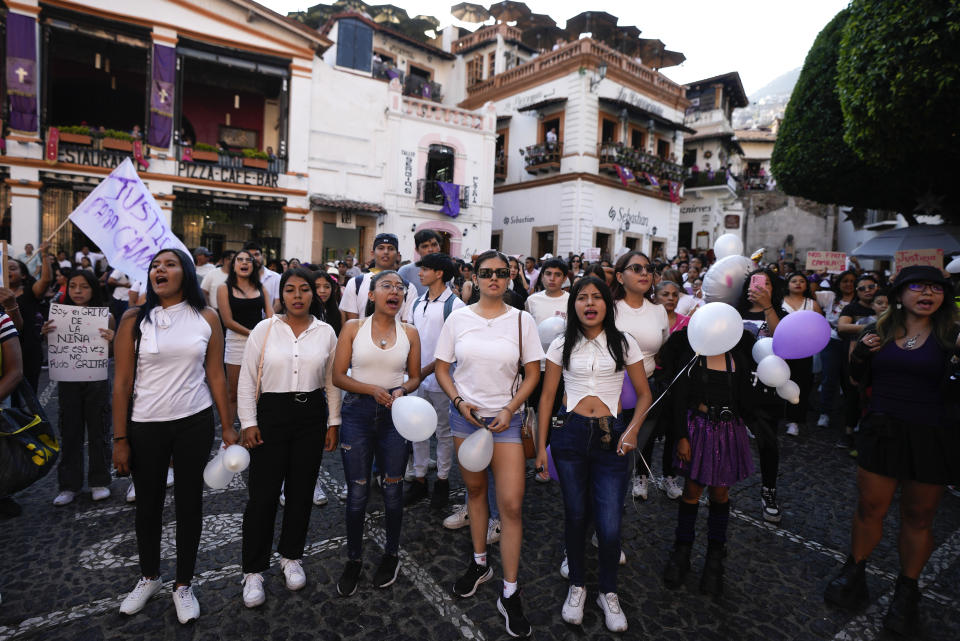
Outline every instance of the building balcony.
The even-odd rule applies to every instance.
[[[681,166],[644,151],[626,146],[622,143],[598,143],[597,150],[600,172],[617,176],[616,165],[629,168],[639,181],[647,174],[653,175],[659,184],[668,181],[681,182],[685,176],[685,169]]]
[[[440,207],[444,205],[444,193],[440,186],[441,181],[422,179],[418,179],[417,186],[416,202]],[[469,205],[469,187],[464,185],[458,185],[459,189],[459,193],[460,209],[467,209]]]
[[[525,159],[525,168],[528,173],[534,174],[547,173],[560,170],[561,161],[563,150],[563,142],[559,141],[555,143],[543,143],[527,146],[522,152]]]
[[[282,174],[286,172],[286,159],[275,156],[271,156],[251,150],[230,149],[218,148],[201,143],[194,145],[180,143],[176,145],[177,160],[181,162],[194,163],[199,165],[220,167],[224,169],[243,170],[274,174]]]
[[[135,158],[134,143],[141,140],[140,136],[120,131],[102,128],[98,129],[82,126],[56,127],[48,128],[44,133],[44,147],[50,154],[51,148],[46,145],[52,141],[53,130],[56,130],[57,150],[56,162],[111,168],[118,166],[127,157]],[[142,158],[150,158],[149,147],[145,144],[141,145]]]
[[[720,187],[724,186],[728,187],[734,191],[738,190],[737,178],[732,174],[724,170],[716,171],[704,171],[702,170],[694,172],[688,170],[688,175],[684,182],[685,188],[692,189],[711,187]]]
[[[403,95],[406,96],[419,98],[436,102],[442,102],[442,85],[438,83],[413,75],[409,75],[403,83]]]
[[[495,43],[498,35],[502,35],[505,41],[521,42],[523,33],[521,30],[503,23],[498,24],[485,26],[478,29],[474,32],[453,42],[452,47],[452,53],[461,55],[471,50],[489,43]]]
[[[389,82],[396,78],[403,84],[405,75],[403,71],[396,68],[393,64],[379,60],[373,60],[371,66],[372,78]]]

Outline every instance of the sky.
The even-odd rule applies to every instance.
[[[568,0],[530,0],[525,3],[536,13],[547,13],[561,26],[570,18],[587,9],[605,11],[619,18],[618,25],[636,25],[641,31],[641,37],[661,39],[668,49],[683,52],[687,59],[682,65],[662,70],[665,76],[682,84],[738,70],[748,96],[780,75],[801,66],[815,37],[833,16],[847,5],[850,0],[806,0],[802,3],[779,0],[676,0],[670,2],[597,0],[587,3]],[[474,29],[475,25],[457,22],[449,13],[454,0],[395,0],[393,4],[402,7],[412,16],[419,14],[434,15],[445,26],[452,23]],[[280,13],[303,10],[320,0],[258,0],[263,4]],[[368,4],[378,4],[377,0],[370,0]]]

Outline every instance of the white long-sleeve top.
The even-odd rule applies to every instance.
[[[260,392],[267,393],[310,392],[320,388],[325,388],[328,410],[328,425],[340,425],[341,393],[332,383],[333,364],[337,341],[333,328],[328,324],[314,318],[310,326],[297,337],[282,316],[278,315],[260,322],[251,332],[246,343],[238,384],[238,415],[243,429],[257,424],[256,397],[256,380],[260,356],[266,336]],[[272,322],[272,327],[267,338],[267,332]]]

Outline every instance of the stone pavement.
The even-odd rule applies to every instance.
[[[495,603],[500,578],[498,545],[489,550],[496,577],[468,600],[454,599],[449,590],[471,557],[468,530],[446,531],[425,502],[404,512],[400,579],[387,590],[375,590],[368,582],[381,553],[384,536],[379,493],[372,493],[365,546],[365,580],[355,597],[341,599],[334,588],[345,558],[344,504],[335,497],[343,476],[339,456],[325,455],[322,477],[331,503],[313,510],[304,565],[309,585],[298,593],[287,592],[277,563],[266,575],[267,602],[255,611],[241,606],[240,565],[241,518],[246,498],[243,477],[224,491],[206,491],[204,529],[195,582],[202,618],[186,627],[178,624],[167,588],[134,618],[118,614],[119,603],[138,578],[133,506],[123,502],[128,480],[115,480],[112,498],[94,505],[87,492],[66,508],[51,506],[56,492],[55,472],[17,497],[25,508],[22,517],[0,522],[3,544],[0,548],[0,639],[211,639],[436,640],[508,638]],[[846,554],[855,494],[855,463],[833,445],[837,432],[810,426],[797,438],[783,436],[779,485],[784,517],[780,528],[760,522],[758,475],[733,488],[725,596],[716,604],[696,591],[705,547],[706,511],[701,509],[693,570],[684,587],[674,593],[664,588],[659,576],[673,539],[677,506],[656,490],[646,502],[627,501],[623,545],[629,562],[620,570],[620,597],[631,628],[623,635],[608,634],[596,603],[596,561],[588,543],[588,600],[582,627],[563,624],[559,611],[568,586],[557,571],[562,557],[563,512],[559,484],[535,484],[529,471],[525,502],[521,580],[526,611],[538,639],[739,639],[882,639],[879,624],[890,598],[897,570],[895,502],[884,537],[869,563],[870,606],[854,616],[827,608],[821,591]],[[934,525],[936,549],[922,579],[924,638],[944,641],[960,639],[960,499],[947,494]],[[168,496],[163,554],[165,578],[172,578],[174,556],[172,496]],[[41,381],[42,399],[55,422],[57,414],[56,388]],[[462,482],[456,472],[451,479],[453,500],[462,500]]]

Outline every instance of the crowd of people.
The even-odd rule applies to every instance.
[[[256,241],[214,259],[208,250],[162,250],[152,259],[147,280],[139,284],[106,266],[104,257],[85,247],[71,260],[42,246],[7,261],[10,289],[0,289],[1,396],[23,379],[36,388],[43,362],[43,336],[55,327],[43,314],[47,303],[111,307],[113,319],[102,333],[116,362],[112,388],[108,382],[58,383],[62,452],[55,505],[69,505],[84,486],[84,440],[87,444],[86,484],[96,502],[111,497],[110,461],[119,476],[132,475],[125,499],[136,503],[136,534],[141,577],[119,610],[136,614],[161,587],[160,552],[164,493],[173,485],[177,520],[174,604],[182,624],[199,617],[199,603],[191,588],[202,527],[203,476],[219,421],[222,445],[241,444],[251,452],[242,544],[243,604],[251,609],[266,601],[263,573],[269,566],[277,509],[284,506],[278,550],[287,589],[299,590],[308,582],[302,562],[312,506],[328,502],[318,477],[323,453],[341,452],[347,555],[336,589],[344,598],[356,594],[362,580],[364,519],[372,485],[379,487],[384,503],[385,544],[371,583],[384,590],[398,578],[404,508],[427,498],[436,509],[447,506],[452,471],[464,441],[483,428],[493,434],[493,455],[488,470],[460,469],[467,500],[442,522],[449,529],[469,526],[473,551],[452,593],[465,600],[494,575],[486,548],[499,541],[503,581],[496,604],[511,637],[532,632],[521,603],[520,571],[527,458],[535,457],[536,480],[545,482],[554,467],[563,493],[565,555],[560,571],[570,584],[559,614],[566,623],[580,624],[586,603],[585,540],[592,531],[598,544],[598,604],[608,629],[620,633],[629,627],[617,595],[618,568],[626,562],[619,533],[627,493],[644,500],[659,487],[678,504],[675,543],[666,554],[661,578],[668,589],[679,589],[689,573],[701,495],[708,491],[707,549],[698,587],[716,598],[722,594],[732,485],[754,474],[753,437],[762,481],[756,506],[765,522],[782,521],[777,483],[781,434],[798,436],[813,415],[819,429],[830,429],[836,417],[837,444],[857,459],[858,494],[849,559],[825,589],[826,602],[853,609],[868,599],[864,564],[882,536],[883,520],[897,489],[901,488],[900,575],[883,625],[902,634],[918,627],[919,575],[932,551],[931,523],[946,486],[960,481],[955,382],[958,323],[951,278],[935,267],[908,267],[892,275],[853,268],[840,274],[816,274],[787,263],[755,264],[735,306],[743,321],[742,339],[726,353],[702,357],[691,346],[687,324],[706,302],[702,284],[714,257],[681,249],[671,261],[632,250],[589,264],[582,255],[513,258],[491,249],[465,262],[441,253],[441,236],[426,229],[415,234],[418,260],[401,264],[397,236],[378,234],[369,264],[267,261]],[[802,402],[791,406],[758,379],[751,349],[788,315],[804,310],[824,315],[831,328],[831,340],[817,356],[787,361]],[[410,444],[397,430],[390,415],[393,402],[406,395],[419,395],[437,411],[435,461],[428,441]],[[543,345],[538,328],[560,316],[565,330]],[[660,443],[660,485],[654,481],[654,448]],[[18,514],[13,497],[2,498],[4,516]]]

